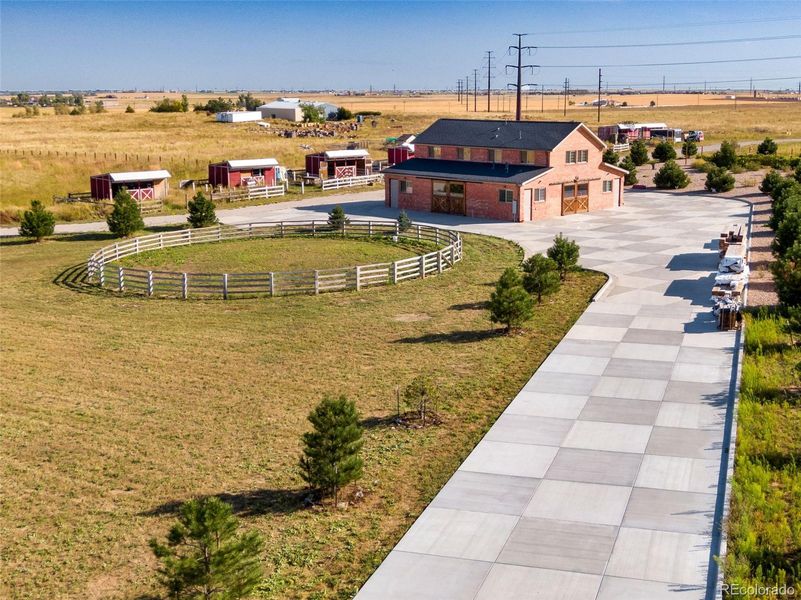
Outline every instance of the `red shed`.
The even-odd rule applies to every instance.
[[[414,150],[406,146],[400,145],[402,146],[392,146],[387,148],[388,156],[388,164],[391,165],[397,164],[414,157]]]
[[[258,159],[231,160],[218,163],[209,164],[208,169],[209,183],[213,186],[231,187],[248,186],[274,186],[276,182],[276,171],[279,162],[272,158]]]
[[[90,177],[90,185],[92,198],[96,200],[111,200],[118,191],[126,188],[134,200],[141,201],[160,200],[166,197],[169,191],[168,180],[172,175],[166,170],[152,170],[148,171],[107,173]]]
[[[354,149],[352,150],[332,150],[306,155],[306,172],[308,176],[319,177],[323,179],[353,177],[359,175],[368,175],[372,173],[372,160],[366,149]]]

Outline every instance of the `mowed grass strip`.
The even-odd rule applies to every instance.
[[[124,266],[185,272],[231,273],[277,271],[306,271],[390,262],[432,251],[436,246],[402,241],[396,244],[390,240],[377,238],[365,239],[332,236],[316,238],[307,237],[285,238],[271,238],[214,242],[156,250],[125,258],[119,262]]]
[[[742,598],[796,598],[801,584],[801,436],[801,406],[799,402],[801,349],[798,345],[798,333],[789,336],[787,319],[764,311],[747,316],[746,324],[746,351],[743,364],[736,454],[726,571],[727,583],[743,587],[781,588],[784,583],[797,593],[740,594]]]
[[[465,260],[443,275],[365,291],[268,299],[189,301],[143,298],[72,290],[63,272],[112,239],[104,235],[58,237],[41,244],[3,240],[0,309],[4,355],[0,371],[4,383],[0,432],[4,459],[0,466],[3,550],[0,565],[0,596],[12,598],[136,598],[158,591],[148,538],[166,535],[178,503],[197,495],[219,495],[233,503],[244,527],[262,531],[268,540],[261,598],[348,598],[358,589],[584,309],[606,276],[584,271],[571,274],[565,287],[536,308],[536,316],[519,336],[499,336],[492,330],[484,306],[503,268],[520,263],[519,247],[491,237],[465,236]],[[324,394],[344,394],[355,400],[365,422],[363,500],[342,510],[303,508],[304,489],[297,470],[301,433],[308,429],[307,414]],[[396,408],[396,389],[420,373],[434,377],[442,394],[437,408],[446,422],[435,428],[412,430],[387,425]]]

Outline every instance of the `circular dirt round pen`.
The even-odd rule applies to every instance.
[[[87,264],[89,279],[101,288],[149,296],[188,298],[193,297],[221,297],[225,299],[252,296],[273,296],[293,294],[315,294],[394,284],[411,279],[424,278],[452,268],[462,257],[462,240],[458,232],[425,225],[413,225],[402,232],[396,222],[353,221],[334,229],[326,221],[291,221],[216,226],[147,235],[103,247],[89,257]],[[437,246],[436,250],[420,255],[389,262],[315,270],[220,273],[197,273],[137,268],[122,265],[119,261],[126,257],[173,247],[236,240],[291,237],[334,239],[338,237],[427,242]]]

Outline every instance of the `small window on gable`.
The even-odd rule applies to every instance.
[[[546,198],[546,188],[542,187],[544,188],[536,188],[534,191],[534,201],[537,202],[545,202]]]
[[[501,189],[499,192],[499,202],[506,203],[510,203],[514,201],[514,195],[512,190]]]
[[[603,186],[602,191],[605,192],[612,192],[612,189],[613,185],[612,180],[604,180],[603,182]]]
[[[565,162],[568,164],[575,164],[577,161],[577,152],[575,151],[566,151],[566,155]]]
[[[579,150],[578,153],[578,162],[581,163],[587,163],[588,161],[588,150],[584,149],[586,150]]]

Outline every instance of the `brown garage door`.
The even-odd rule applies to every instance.
[[[432,201],[431,208],[432,212],[436,212],[462,215],[466,215],[466,207],[465,186],[464,182],[432,181]]]
[[[562,215],[574,214],[581,212],[588,212],[589,199],[588,196],[588,182],[582,183],[573,183],[563,184],[562,203]]]

